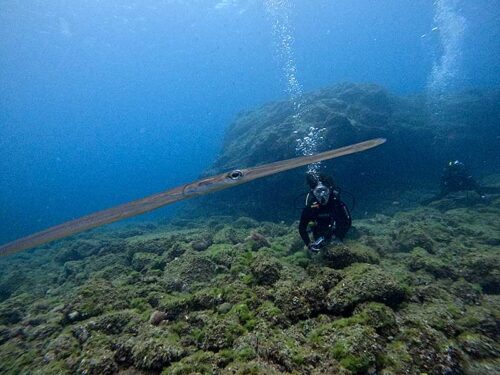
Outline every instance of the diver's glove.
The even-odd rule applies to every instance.
[[[308,248],[311,252],[316,253],[320,251],[320,248],[313,243],[312,243],[308,245]]]
[[[313,242],[308,245],[309,250],[316,253],[320,251],[321,247],[323,247],[325,244],[325,239],[324,237],[320,237],[315,241]]]

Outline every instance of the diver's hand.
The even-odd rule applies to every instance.
[[[310,243],[308,246],[308,250],[315,253],[319,252],[320,250],[319,246],[314,243]]]

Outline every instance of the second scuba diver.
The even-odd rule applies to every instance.
[[[462,162],[456,160],[448,162],[443,171],[440,183],[440,193],[433,197],[423,202],[424,205],[443,198],[449,194],[455,192],[471,190],[476,192],[482,199],[487,199],[483,189],[472,176]]]
[[[335,240],[342,241],[351,226],[352,220],[349,210],[345,203],[340,200],[340,194],[335,188],[333,180],[331,177],[321,174],[307,173],[306,178],[310,190],[306,198],[305,206],[302,211],[299,226],[299,231],[300,235],[308,249],[314,252],[318,252],[322,247]],[[312,233],[312,240],[310,237],[308,227]]]

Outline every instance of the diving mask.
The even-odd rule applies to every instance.
[[[321,205],[326,205],[328,202],[330,195],[330,189],[326,186],[321,183],[320,183],[312,190],[313,194],[317,200]]]

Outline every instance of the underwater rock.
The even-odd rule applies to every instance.
[[[240,217],[233,222],[233,226],[236,228],[245,229],[251,229],[256,227],[259,226],[259,222],[251,218],[247,217]]]
[[[159,256],[153,253],[138,252],[134,253],[131,264],[133,268],[137,271],[141,271],[154,269],[163,270],[165,263],[163,259]]]
[[[247,237],[245,229],[237,229],[229,226],[225,226],[215,233],[212,241],[216,244],[236,244],[244,242],[245,238]]]
[[[365,264],[358,264],[349,267],[344,270],[344,276],[340,282],[330,291],[326,297],[326,302],[329,310],[335,313],[342,313],[351,310],[357,305],[361,303],[370,301],[377,302],[382,302],[390,306],[395,306],[401,302],[405,296],[405,289],[400,285],[387,273],[377,266]]]
[[[38,257],[30,256],[0,264],[3,280],[15,270],[26,274],[18,289],[0,304],[0,373],[16,373],[203,374],[263,373],[268,374],[450,374],[471,375],[495,373],[498,366],[500,334],[499,295],[494,294],[498,253],[493,234],[499,207],[472,206],[444,212],[421,207],[396,214],[356,220],[361,235],[331,249],[325,256],[313,255],[304,250],[295,224],[256,222],[245,218],[235,227],[229,219],[206,219],[199,223],[190,222],[181,227],[168,224],[154,232],[125,238],[122,252],[110,252],[106,246],[93,255],[61,264],[53,260],[50,247]],[[410,239],[413,228],[426,234],[433,243],[433,253],[411,244],[401,252],[398,234],[404,232]],[[219,231],[228,242],[214,243],[202,251],[193,250],[192,243],[210,238]],[[246,239],[253,231],[265,237],[270,246],[253,252]],[[114,234],[112,230],[94,234],[94,244],[109,240]],[[151,245],[153,252],[137,247],[129,253],[130,243]],[[165,265],[163,271],[152,265],[158,261]],[[237,243],[228,235],[236,234]]]
[[[457,275],[453,267],[448,263],[446,263],[437,257],[430,254],[424,249],[419,247],[415,247],[411,252],[410,258],[407,260],[408,268],[412,271],[416,271],[422,269],[429,273],[438,278],[447,278],[456,279]]]
[[[397,349],[398,354],[394,361],[396,368],[401,368],[401,365],[409,362],[413,362],[421,372],[425,372],[431,374],[449,374],[451,375],[463,373],[463,367],[460,361],[460,352],[453,346],[449,344],[445,336],[434,330],[422,324],[417,327],[403,329],[401,333],[396,337],[393,344]]]
[[[258,254],[254,259],[251,266],[251,271],[256,281],[260,284],[267,285],[271,285],[275,283],[280,277],[280,272],[283,267],[280,262],[276,259],[271,257],[266,256],[263,254]]]
[[[271,245],[265,236],[255,231],[252,231],[250,235],[246,239],[245,237],[245,241],[249,244],[252,251],[256,251],[264,247],[271,247]]]
[[[197,285],[196,284],[209,282],[216,274],[217,270],[217,266],[205,253],[192,252],[187,252],[167,264],[164,270],[164,279],[163,281],[167,289],[173,291],[188,291],[193,289]]]
[[[109,351],[103,351],[105,352],[93,353],[85,353],[84,357],[78,365],[77,372],[78,374],[93,375],[112,375],[117,373],[118,369],[117,365],[114,361],[112,353]]]
[[[276,305],[290,321],[295,322],[310,317],[311,313],[311,309],[306,300],[303,289],[298,288],[292,281],[287,281],[285,282],[281,282],[277,284],[274,294],[274,302]]]
[[[176,241],[176,237],[172,235],[160,236],[161,235],[150,236],[139,237],[135,237],[130,239],[126,242],[126,252],[132,255],[139,252],[148,253],[159,255],[168,250]]]
[[[71,332],[73,336],[77,339],[80,344],[84,344],[88,339],[90,335],[90,334],[86,327],[85,327],[81,325],[76,325],[78,326],[72,326],[71,328]]]
[[[133,330],[129,333],[134,333],[134,327],[138,325],[141,320],[138,315],[131,311],[123,310],[125,311],[115,311],[105,314],[101,315],[88,323],[86,327],[90,330],[95,330],[110,335],[116,335],[122,333],[128,326]]]
[[[355,325],[348,328],[341,329],[326,340],[333,345],[331,350],[334,358],[340,362],[341,366],[354,373],[362,373],[367,372],[371,367],[375,367],[377,355],[381,352],[382,348],[378,343],[378,335],[370,328],[359,325]]]
[[[65,333],[62,333],[56,338],[50,341],[50,342],[46,349],[51,355],[53,358],[53,360],[59,360],[67,358],[76,352],[79,346],[79,342],[72,336]]]
[[[500,345],[492,339],[482,335],[478,334],[468,333],[464,333],[458,337],[458,341],[460,346],[466,353],[475,358],[500,358]]]
[[[184,351],[175,344],[169,343],[168,339],[166,340],[159,337],[151,337],[144,340],[137,340],[131,350],[132,359],[136,368],[147,370],[161,370],[169,364],[178,360],[184,355]]]
[[[430,236],[421,228],[416,225],[405,225],[402,229],[398,230],[394,235],[396,241],[395,243],[396,251],[404,252],[408,252],[416,248],[421,248],[431,254],[435,253],[434,248],[434,242]]]
[[[0,345],[1,345],[10,339],[10,330],[5,326],[0,326]]]
[[[387,337],[396,333],[397,331],[397,327],[396,316],[393,310],[385,304],[374,302],[369,302],[369,303],[358,305],[353,312],[353,320],[360,322],[374,328],[378,334]]]
[[[78,293],[65,306],[63,310],[64,316],[63,323],[68,324],[73,322],[87,319],[91,317],[99,315],[106,311],[121,310],[127,308],[128,300],[125,290],[115,287],[109,281],[101,279],[93,279],[85,283],[82,287],[78,288]]]
[[[245,333],[245,329],[241,325],[235,318],[230,317],[217,320],[211,320],[206,326],[203,331],[203,333],[199,340],[199,348],[205,350],[218,351],[222,349],[231,347],[235,339]]]
[[[18,270],[14,270],[6,275],[2,274],[0,281],[0,302],[10,297],[24,282],[28,281],[26,275],[22,271]]]
[[[463,264],[465,267],[464,278],[471,282],[480,284],[486,293],[496,294],[500,294],[500,258],[497,254],[481,253],[471,254],[465,257]]]
[[[379,263],[379,257],[371,248],[357,244],[352,243],[346,244],[340,244],[330,245],[324,248],[321,253],[324,264],[325,264],[333,268],[342,269],[354,263],[370,263],[374,264]]]
[[[203,251],[205,250],[212,245],[212,240],[208,239],[202,239],[200,240],[192,241],[191,244],[192,249],[196,251]]]
[[[167,318],[167,314],[164,312],[158,311],[154,311],[151,315],[149,319],[150,324],[157,326],[158,325]]]

